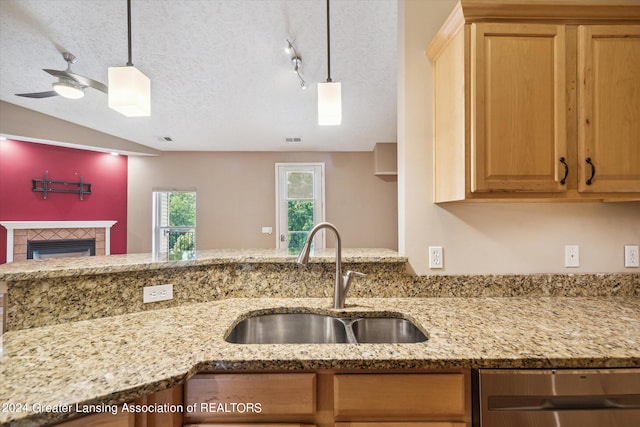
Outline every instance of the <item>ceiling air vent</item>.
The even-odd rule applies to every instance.
[[[285,140],[286,143],[300,143],[302,142],[302,138],[300,137],[286,137]]]

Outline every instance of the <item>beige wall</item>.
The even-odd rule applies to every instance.
[[[432,179],[433,92],[432,83],[432,66],[425,54],[426,48],[458,0],[401,0],[399,4],[400,43],[399,56],[398,155],[399,173],[399,250],[409,257],[412,268],[419,274],[506,273],[519,273],[640,272],[639,268],[625,268],[623,262],[623,245],[628,244],[640,244],[640,203],[529,203],[433,204]],[[428,246],[444,246],[444,270],[429,270],[428,265]],[[579,244],[581,268],[564,268],[564,245]]]
[[[325,162],[325,180],[326,220],[335,224],[340,231],[344,247],[381,247],[397,249],[397,181],[386,181],[373,175],[373,158],[371,152],[309,153],[275,152],[166,152],[157,157],[129,157],[128,253],[151,252],[152,192],[154,188],[197,188],[197,249],[232,248],[272,248],[276,247],[275,198],[275,162]],[[263,226],[273,227],[274,234],[270,235],[260,233]]]

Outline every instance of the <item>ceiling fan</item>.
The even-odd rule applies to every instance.
[[[83,97],[85,88],[90,87],[108,94],[108,89],[106,85],[95,80],[73,73],[71,69],[71,64],[77,63],[77,59],[73,54],[63,51],[62,55],[67,64],[67,70],[62,70],[42,69],[46,72],[58,78],[57,82],[53,83],[53,91],[31,93],[15,94],[18,96],[33,98],[45,98],[59,95],[71,99],[78,99]]]

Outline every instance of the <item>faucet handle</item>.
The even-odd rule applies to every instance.
[[[348,270],[345,275],[349,280],[353,274],[354,275],[361,277],[365,277],[368,275],[360,272],[357,272],[349,270]]]
[[[346,297],[346,294],[351,284],[351,281],[353,276],[365,277],[368,275],[363,273],[348,270],[344,276],[343,278],[344,288],[344,294]]]

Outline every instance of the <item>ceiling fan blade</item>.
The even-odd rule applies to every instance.
[[[58,93],[54,91],[45,91],[47,92],[30,93],[16,94],[14,95],[19,96],[31,98],[44,98],[49,97],[58,96]]]
[[[42,70],[56,77],[66,77],[68,78],[69,76],[67,71],[61,70],[44,69]]]
[[[91,87],[108,94],[108,87],[102,83],[84,76],[83,76],[70,72],[65,73],[71,78],[77,82],[84,86]]]
[[[104,84],[95,80],[79,75],[69,71],[46,69],[42,69],[46,72],[54,76],[72,79],[81,85],[88,87],[91,87],[105,93],[108,93],[108,87]]]

